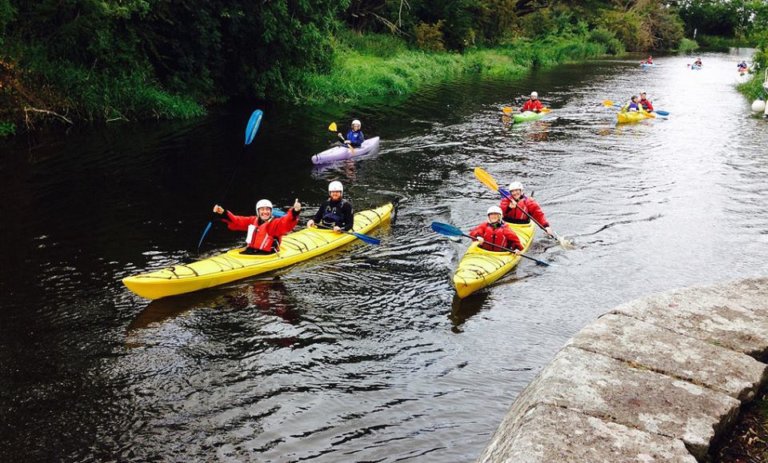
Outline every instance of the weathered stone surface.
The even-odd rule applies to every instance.
[[[562,407],[651,433],[681,439],[696,457],[704,458],[711,441],[719,430],[731,423],[737,414],[740,402],[730,396],[661,374],[632,367],[628,364],[608,357],[572,347],[565,347],[526,389],[517,400],[492,440],[491,447],[499,447],[499,441],[517,433],[522,425],[519,418],[536,406],[547,405]]]
[[[622,305],[586,328],[570,342],[518,397],[480,459],[483,463],[512,462],[600,462],[693,461],[681,450],[680,441],[699,461],[704,461],[711,441],[730,425],[737,413],[741,400],[751,399],[755,389],[766,382],[766,366],[749,357],[768,359],[768,278],[754,278],[712,286],[671,291]]]
[[[619,306],[611,312],[624,314],[670,330],[761,359],[768,355],[768,278],[755,278],[706,287],[687,288],[654,295]]]
[[[542,404],[531,410],[521,418],[521,425],[517,433],[497,443],[497,447],[488,447],[480,459],[483,463],[574,463],[600,462],[621,463],[658,463],[662,462],[687,463],[696,463],[696,459],[691,455],[680,440],[641,431],[569,410]]]
[[[768,366],[746,355],[693,338],[676,333],[622,314],[607,314],[586,327],[569,341],[568,345],[604,355],[664,374],[683,379],[722,392],[739,399],[751,399],[768,373]]]

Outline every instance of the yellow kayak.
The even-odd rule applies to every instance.
[[[635,111],[627,112],[624,111],[617,113],[618,124],[637,122],[649,118],[656,117],[651,113],[644,111]]]
[[[234,249],[219,255],[189,264],[181,264],[149,273],[124,278],[123,283],[135,294],[148,299],[156,299],[201,290],[286,267],[328,252],[358,238],[350,234],[336,233],[331,230],[312,228],[288,234],[282,238],[281,249],[278,253],[267,255],[243,255],[239,253],[245,248]],[[362,211],[355,214],[353,231],[364,234],[390,219],[394,204],[388,203],[376,209]]]
[[[477,242],[473,242],[470,246],[461,260],[453,278],[453,282],[459,297],[464,298],[477,291],[490,285],[507,273],[518,263],[521,257],[509,252],[502,252],[488,251],[478,247]],[[517,234],[523,246],[523,252],[527,251],[532,243],[536,229],[536,225],[532,223],[526,224],[507,224]]]

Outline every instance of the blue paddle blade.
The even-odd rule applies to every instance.
[[[282,217],[286,215],[286,212],[281,209],[273,209],[272,214],[274,217],[278,218]]]
[[[253,140],[260,126],[263,114],[262,110],[256,109],[252,114],[247,124],[245,131],[245,145],[249,145]]]
[[[668,111],[658,110],[653,111],[659,115],[664,116],[669,116],[670,113]]]
[[[431,226],[432,230],[440,234],[448,236],[462,236],[463,232],[456,227],[448,224],[437,222],[432,222]]]
[[[379,245],[381,241],[378,239],[362,234],[353,232],[349,232],[353,235],[360,240],[369,244],[375,245]]]
[[[197,251],[199,253],[200,248],[204,239],[211,228],[213,221],[209,221],[202,234],[198,244]]]

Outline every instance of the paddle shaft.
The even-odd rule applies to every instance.
[[[361,233],[353,232],[341,229],[340,232],[351,235],[367,243],[372,244],[380,244],[380,240]],[[319,224],[315,224],[315,226],[322,229],[333,230],[333,227],[321,223]]]

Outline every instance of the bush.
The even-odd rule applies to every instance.
[[[445,51],[444,38],[442,28],[445,22],[444,20],[440,20],[433,24],[430,24],[422,22],[417,25],[415,29],[416,41],[417,47],[420,49],[430,51]]]
[[[15,134],[15,130],[16,128],[14,123],[5,121],[0,121],[0,138]]]
[[[676,51],[680,53],[689,53],[694,51],[698,49],[699,47],[698,43],[694,40],[689,39],[684,37],[679,44]]]
[[[625,49],[621,41],[617,39],[615,34],[611,31],[601,27],[599,27],[589,32],[589,40],[595,43],[604,45],[608,54],[618,55],[624,53]]]

